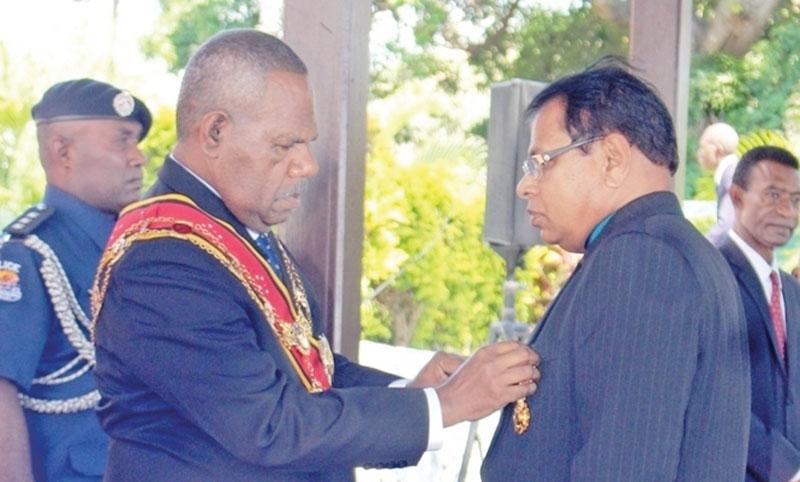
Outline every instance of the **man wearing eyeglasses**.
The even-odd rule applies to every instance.
[[[531,336],[530,345],[540,354],[542,378],[537,393],[506,406],[481,471],[484,481],[731,481],[744,479],[750,404],[750,386],[745,321],[735,282],[723,258],[683,217],[678,200],[670,190],[678,162],[674,129],[666,108],[651,88],[619,66],[605,64],[554,82],[534,98],[527,111],[531,123],[531,142],[517,194],[526,200],[532,224],[540,229],[543,240],[585,255]]]
[[[774,250],[788,242],[798,222],[798,208],[800,204],[800,178],[797,158],[787,151],[777,147],[763,146],[749,150],[737,165],[729,193],[735,209],[735,223],[720,250],[730,265],[738,283],[745,309],[750,347],[752,400],[747,477],[747,481],[800,480],[800,411],[793,404],[800,393],[800,375],[797,371],[800,361],[800,324],[800,286],[789,274],[779,270]]]

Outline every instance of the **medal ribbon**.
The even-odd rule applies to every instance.
[[[151,239],[174,238],[190,241],[220,261],[233,276],[242,283],[247,291],[264,313],[269,325],[284,349],[286,355],[303,383],[310,392],[320,392],[330,388],[332,376],[332,356],[325,340],[319,341],[313,335],[311,321],[296,308],[288,291],[261,254],[227,223],[203,211],[189,198],[178,194],[171,194],[153,198],[131,205],[122,212],[109,239],[98,270],[92,302],[93,315],[96,322],[111,269],[133,243]]]

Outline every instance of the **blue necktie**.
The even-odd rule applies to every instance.
[[[270,266],[277,275],[283,280],[284,278],[284,271],[280,256],[278,252],[277,241],[271,232],[266,234],[261,234],[256,237],[255,243],[261,252],[266,258]]]

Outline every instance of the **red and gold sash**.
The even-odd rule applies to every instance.
[[[168,238],[185,240],[195,245],[222,264],[244,287],[253,301],[261,310],[302,382],[311,393],[330,389],[333,375],[333,356],[325,336],[314,337],[305,293],[293,264],[280,245],[281,252],[292,282],[292,294],[286,287],[257,249],[239,235],[231,225],[203,211],[188,196],[169,194],[156,197],[130,205],[121,213],[103,253],[92,293],[92,312],[95,325],[103,302],[112,270],[123,255],[133,244],[149,240]]]

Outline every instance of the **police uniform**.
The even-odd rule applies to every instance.
[[[0,250],[0,376],[16,385],[24,411],[29,438],[33,476],[38,481],[77,481],[100,480],[105,467],[108,441],[98,422],[94,409],[99,399],[92,373],[94,366],[94,349],[88,334],[89,293],[100,256],[115,221],[115,215],[97,209],[53,186],[47,186],[42,203],[31,208],[5,228]],[[31,111],[37,124],[67,120],[109,118],[137,120],[142,124],[144,136],[151,123],[150,115],[143,103],[126,92],[104,83],[88,79],[56,83]]]

